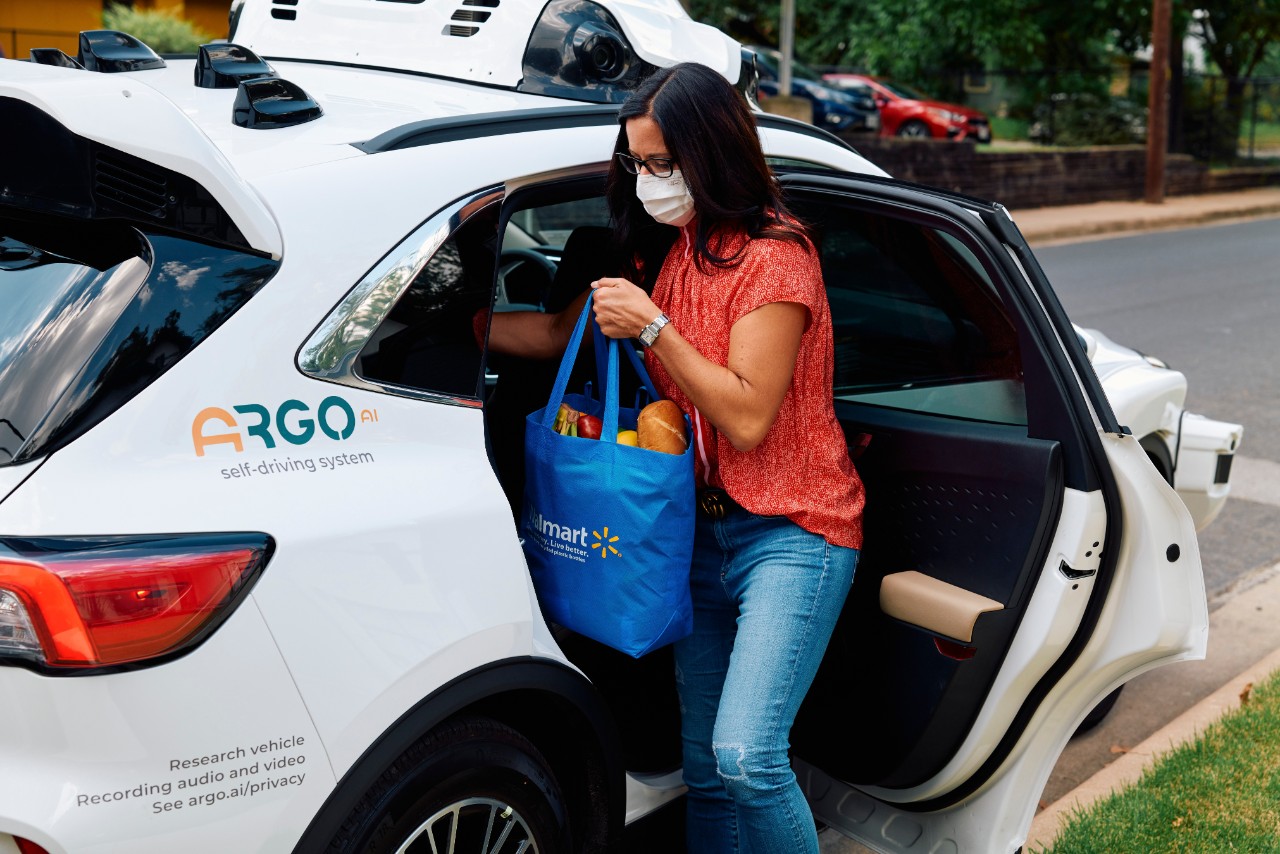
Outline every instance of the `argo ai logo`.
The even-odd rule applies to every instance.
[[[358,417],[349,403],[341,397],[333,395],[323,399],[312,414],[311,407],[296,399],[285,400],[273,411],[260,404],[245,404],[233,406],[233,411],[243,417],[242,421],[225,408],[213,406],[201,410],[193,420],[191,430],[195,454],[202,458],[210,445],[230,444],[237,453],[244,452],[246,437],[255,437],[269,450],[277,447],[276,436],[292,445],[304,445],[315,437],[317,429],[331,440],[342,441],[352,437],[357,423],[377,422],[377,410],[362,410]]]

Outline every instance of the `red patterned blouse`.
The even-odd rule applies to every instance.
[[[705,274],[696,267],[690,230],[685,228],[663,263],[651,298],[671,319],[673,326],[705,357],[722,366],[727,364],[731,329],[738,320],[760,306],[775,302],[797,302],[808,308],[808,320],[801,341],[793,378],[775,421],[761,443],[750,452],[740,452],[694,408],[651,351],[646,354],[646,365],[658,390],[679,405],[695,426],[698,482],[723,487],[734,500],[750,512],[762,515],[785,515],[806,530],[820,535],[834,545],[861,549],[864,490],[848,454],[844,434],[834,414],[832,389],[834,353],[830,312],[816,252],[791,242],[772,239],[749,240],[744,233],[728,239],[716,254],[727,255],[746,243],[736,267],[724,269],[708,265]]]

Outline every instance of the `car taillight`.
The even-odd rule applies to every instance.
[[[265,534],[213,534],[117,538],[0,538],[0,663],[32,664],[56,670],[76,670],[153,661],[193,648],[223,622],[247,592],[269,558],[273,541]]]
[[[47,850],[36,843],[21,837],[13,837],[20,854],[48,854]]]

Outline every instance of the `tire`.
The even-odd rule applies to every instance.
[[[919,120],[912,120],[902,124],[898,129],[897,134],[900,137],[913,138],[931,138],[932,135],[927,124]]]
[[[1087,714],[1073,734],[1073,738],[1081,735],[1091,730],[1100,724],[1107,716],[1115,705],[1124,687],[1122,684],[1106,696]]]
[[[443,724],[410,747],[379,778],[356,805],[329,846],[330,854],[416,854],[438,850],[441,854],[559,854],[570,850],[567,816],[562,793],[547,762],[532,743],[510,727],[488,718],[465,718]]]

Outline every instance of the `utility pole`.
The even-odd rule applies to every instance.
[[[795,0],[781,0],[780,66],[778,70],[779,82],[778,94],[774,97],[760,99],[762,109],[810,123],[813,119],[813,106],[810,100],[792,95],[792,63],[794,59]]]
[[[1165,170],[1168,135],[1168,88],[1170,73],[1169,64],[1171,28],[1171,0],[1153,0],[1152,60],[1150,65],[1147,134],[1147,151],[1144,201],[1150,204],[1162,204],[1165,196]]]
[[[779,94],[789,98],[792,94],[792,65],[794,58],[794,40],[795,0],[781,0],[781,16],[780,51],[782,55],[781,66],[779,70]]]

